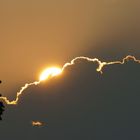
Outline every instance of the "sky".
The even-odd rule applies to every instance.
[[[133,55],[140,60],[140,43],[139,39],[140,33],[140,19],[139,15],[140,11],[140,1],[136,0],[58,0],[11,0],[0,0],[0,54],[0,78],[3,82],[0,86],[0,90],[2,95],[14,100],[17,91],[25,84],[38,80],[40,73],[45,67],[56,66],[62,67],[67,62],[78,56],[85,56],[93,58],[98,58],[102,61],[113,61],[120,60],[128,54]],[[98,140],[119,139],[139,139],[139,125],[140,121],[139,102],[139,73],[140,65],[132,61],[128,62],[123,65],[111,65],[104,68],[103,74],[96,72],[97,64],[81,60],[80,62],[66,68],[62,75],[49,80],[38,85],[30,87],[25,91],[20,100],[18,105],[14,106],[6,105],[6,111],[4,112],[3,119],[0,123],[0,129],[2,140],[8,140],[9,138],[18,139],[43,139],[59,139],[63,140],[76,139],[94,139]],[[33,127],[30,122],[34,120],[43,121],[45,125],[38,127]]]

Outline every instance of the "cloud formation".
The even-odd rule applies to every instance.
[[[140,63],[140,60],[136,59],[135,56],[133,56],[129,55],[125,57],[121,60],[123,61],[117,61],[107,62],[103,62],[96,58],[91,58],[82,56],[74,58],[75,59],[72,59],[70,63],[65,63],[62,68],[62,72],[69,66],[74,65],[77,60],[86,60],[86,61],[95,63],[96,62],[98,63],[97,72],[101,72],[102,74],[102,70],[104,66],[112,65],[117,64],[124,64],[125,62],[126,61],[132,59],[134,62],[139,63]],[[22,93],[24,90],[33,85],[37,85],[41,83],[42,81],[40,80],[38,81],[36,81],[31,83],[27,83],[22,87],[21,88],[21,89],[18,93],[17,91],[16,99],[12,101],[10,101],[6,98],[8,97],[0,97],[0,99],[5,101],[6,104],[9,104],[14,105],[18,103],[19,97]],[[50,77],[54,77],[58,75],[52,75],[54,74],[50,73]]]
[[[98,63],[93,63],[89,61],[81,59],[76,59],[72,65],[65,67],[63,76],[55,77],[49,80],[45,83],[41,83],[26,90],[26,94],[22,94],[19,101],[17,106],[7,106],[6,112],[4,113],[3,120],[0,126],[1,134],[1,138],[8,140],[9,137],[18,139],[19,136],[21,140],[28,136],[29,138],[37,140],[41,137],[54,140],[58,138],[63,140],[70,139],[79,139],[83,140],[87,138],[100,140],[105,139],[111,140],[116,138],[119,139],[123,138],[123,139],[135,137],[139,138],[139,132],[136,130],[139,130],[140,116],[139,105],[140,107],[139,96],[140,91],[139,86],[139,75],[140,67],[139,63],[135,62],[133,56],[132,58],[122,60],[121,63],[125,62],[122,66],[121,64],[111,65],[107,65],[102,68],[103,74],[96,72],[96,68],[98,68]],[[32,120],[40,120],[41,122],[48,123],[50,127],[38,127],[32,127],[30,123],[28,123]]]

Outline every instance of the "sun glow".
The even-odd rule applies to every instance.
[[[49,77],[53,77],[62,73],[62,69],[57,67],[50,67],[52,68],[48,68],[44,70],[41,74],[39,80],[40,78],[40,82],[41,81],[47,80]]]

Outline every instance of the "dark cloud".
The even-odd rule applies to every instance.
[[[104,73],[102,74],[96,72],[97,65],[89,62],[85,62],[81,61],[75,65],[70,66],[66,68],[62,76],[54,78],[46,82],[39,85],[26,90],[24,94],[21,97],[19,104],[16,106],[8,106],[4,116],[4,121],[0,124],[1,134],[1,138],[5,140],[10,138],[17,139],[23,139],[27,138],[32,139],[38,139],[42,138],[55,140],[56,139],[68,140],[71,139],[88,139],[103,140],[121,139],[119,140],[140,138],[139,133],[140,125],[140,112],[139,108],[140,104],[139,99],[140,101],[139,77],[140,65],[132,61],[127,62],[123,65],[115,65],[105,66],[103,70]],[[36,127],[34,128],[31,124],[31,120],[37,120],[48,124],[48,126]]]

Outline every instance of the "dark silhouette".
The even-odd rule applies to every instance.
[[[5,107],[2,101],[0,101],[0,120],[2,120],[1,114],[2,115]],[[0,98],[2,96],[0,93]],[[2,83],[1,79],[0,82],[1,83]]]

